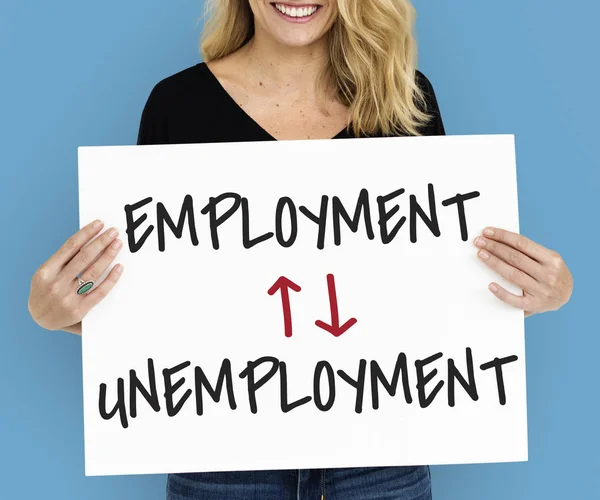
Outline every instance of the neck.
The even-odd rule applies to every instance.
[[[311,45],[300,47],[283,46],[271,38],[262,31],[258,29],[252,39],[238,52],[244,52],[243,57],[248,70],[264,79],[269,80],[281,87],[290,87],[310,91],[314,90],[314,84],[318,75],[326,65],[329,57],[329,52],[327,38],[323,37]]]

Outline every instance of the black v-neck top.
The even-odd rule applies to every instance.
[[[153,87],[142,113],[137,141],[137,145],[256,141],[277,140],[263,128],[242,109],[224,88],[204,61],[163,79]],[[417,83],[424,91],[428,104],[428,111],[432,116],[432,120],[423,128],[422,135],[446,135],[435,93],[430,82],[421,72],[417,71]],[[355,136],[344,129],[331,139],[350,138]],[[382,133],[373,136],[381,137]]]

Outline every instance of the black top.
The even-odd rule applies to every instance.
[[[156,84],[150,94],[142,113],[138,137],[137,145],[256,141],[277,140],[244,111],[226,91],[206,64],[202,62],[166,78]],[[428,102],[428,113],[434,117],[424,128],[422,135],[446,135],[437,101],[431,83],[421,72],[417,71],[417,83],[424,92]],[[345,129],[332,138],[337,139],[355,137]]]

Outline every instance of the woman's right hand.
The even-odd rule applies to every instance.
[[[103,299],[117,282],[122,272],[122,265],[117,263],[101,284],[82,295],[76,294],[79,287],[78,275],[85,281],[96,281],[106,270],[122,247],[122,242],[117,238],[118,232],[115,228],[108,229],[87,246],[84,246],[102,230],[103,225],[102,221],[95,221],[82,228],[65,242],[58,251],[36,270],[32,278],[28,306],[29,312],[36,323],[47,330],[62,330],[81,334],[81,321],[88,311]]]

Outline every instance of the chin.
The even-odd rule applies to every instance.
[[[322,37],[308,34],[296,34],[292,35],[288,33],[274,33],[273,37],[280,45],[291,48],[298,48],[305,47],[309,46],[319,40]]]
[[[335,16],[335,2],[322,0],[318,1],[304,0],[287,0],[280,2],[266,1],[262,3],[262,19],[263,29],[282,45],[290,47],[302,47],[310,45],[325,36],[332,24]]]

